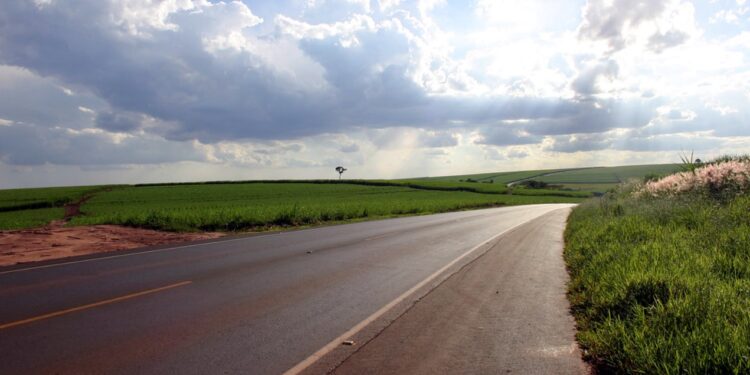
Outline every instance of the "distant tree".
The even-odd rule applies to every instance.
[[[341,176],[347,169],[342,166],[338,166],[334,169],[339,173],[339,181],[341,178]]]

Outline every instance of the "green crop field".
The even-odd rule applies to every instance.
[[[43,226],[54,220],[61,220],[64,216],[64,209],[61,207],[54,207],[50,208],[44,208],[24,210],[0,212],[0,230],[19,229]]]
[[[116,224],[174,231],[259,229],[274,226],[291,226],[401,215],[421,214],[504,205],[563,202],[579,202],[581,198],[554,196],[529,196],[498,194],[484,194],[462,191],[426,190],[395,186],[370,186],[341,183],[247,183],[243,184],[209,184],[126,187],[98,194],[82,207],[83,215],[73,219],[71,225]]]
[[[677,164],[665,164],[661,165],[651,165],[589,168],[565,171],[551,174],[538,178],[538,180],[553,184],[618,184],[634,178],[639,179],[651,174],[656,175],[664,175],[673,173],[679,170],[680,166]]]
[[[538,170],[490,173],[435,177],[428,177],[420,179],[412,179],[411,181],[467,182],[468,184],[491,183],[503,185],[529,180],[541,181],[556,186],[557,191],[563,190],[596,193],[602,193],[615,187],[622,182],[632,179],[642,179],[648,176],[660,176],[673,173],[680,168],[679,164],[657,164],[649,165],[579,168]]]
[[[78,186],[76,187],[64,187],[17,189],[0,190],[0,230],[16,229],[41,226],[55,220],[64,219],[64,205],[78,200],[89,194],[105,189],[105,186]]]
[[[344,182],[355,184],[368,185],[382,184],[384,186],[401,186],[424,190],[461,191],[472,192],[484,194],[501,194],[547,196],[559,196],[581,198],[591,197],[589,192],[568,191],[556,189],[528,189],[520,186],[513,188],[509,188],[504,184],[484,182],[479,183],[475,182],[436,180],[427,180],[415,179],[413,180],[352,180]]]
[[[440,181],[457,182],[469,180],[473,180],[479,182],[488,182],[505,185],[512,182],[533,178],[550,173],[564,171],[567,169],[550,169],[548,170],[516,171],[508,172],[501,172],[477,174],[465,175],[434,177],[428,177],[417,180],[428,181]]]
[[[13,211],[26,209],[39,208],[58,207],[75,200],[79,199],[88,193],[94,192],[101,189],[101,186],[79,186],[75,187],[60,187],[46,188],[16,189],[0,190],[0,211]]]
[[[565,189],[596,192],[602,193],[614,188],[621,183],[627,182],[632,179],[641,180],[648,176],[664,176],[680,170],[680,164],[661,164],[659,165],[649,165],[588,168],[564,171],[550,174],[537,178],[537,180],[545,182],[549,184],[558,185]]]
[[[0,190],[0,229],[13,229],[37,226],[63,218],[63,210],[55,209],[88,195],[94,197],[82,206],[82,215],[73,219],[69,225],[101,224],[106,223],[170,230],[234,230],[259,229],[277,225],[303,225],[398,215],[431,213],[462,209],[503,205],[557,202],[576,202],[597,192],[607,191],[621,180],[672,171],[677,166],[671,165],[640,166],[576,169],[558,169],[487,173],[482,174],[394,180],[366,180],[252,181],[223,181],[199,183],[122,186],[97,186]],[[538,189],[528,188],[519,184],[509,187],[508,183],[532,179],[551,183],[548,188]]]

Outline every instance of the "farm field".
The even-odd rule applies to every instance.
[[[431,213],[492,206],[559,202],[563,203],[576,202],[611,188],[621,179],[664,173],[677,167],[673,165],[644,166],[503,172],[469,175],[391,180],[225,181],[190,183],[71,187],[0,190],[0,230],[36,227],[65,217],[63,206],[87,196],[94,196],[80,207],[81,214],[69,221],[69,225],[115,224],[172,231],[227,231],[261,229],[276,226],[292,226],[403,215]],[[520,185],[508,187],[508,183],[525,179],[541,180],[556,185],[545,189],[526,188]]]
[[[49,223],[54,220],[60,220],[64,218],[64,208],[60,207],[54,207],[50,208],[45,208],[22,210],[0,212],[0,230],[8,230],[25,228],[38,227]]]
[[[448,181],[440,180],[423,180],[415,179],[413,180],[352,180],[344,182],[355,184],[368,185],[401,186],[424,190],[459,191],[473,192],[484,194],[504,194],[534,196],[557,196],[581,198],[591,197],[591,192],[580,192],[568,191],[557,189],[528,189],[521,186],[510,188],[504,184],[485,182]]]
[[[539,170],[465,175],[424,178],[420,181],[445,181],[458,182],[470,180],[482,183],[490,182],[503,185],[520,182],[526,180],[534,180],[557,186],[557,191],[562,190],[596,193],[603,193],[630,179],[642,179],[648,176],[660,176],[673,173],[679,170],[680,164],[655,164],[648,165],[576,168]]]
[[[79,186],[77,187],[60,187],[25,189],[16,189],[0,190],[0,230],[16,229],[40,226],[55,220],[63,219],[65,213],[63,206],[69,203],[77,201],[88,195],[109,188],[105,186]]]
[[[660,165],[649,165],[589,168],[557,172],[537,178],[540,181],[555,185],[560,185],[564,188],[587,191],[603,192],[631,179],[636,179],[640,180],[647,176],[661,176],[673,173],[680,169],[680,164],[662,164]]]
[[[440,181],[459,182],[469,180],[473,180],[479,182],[506,185],[512,182],[533,178],[550,173],[565,171],[569,169],[550,169],[547,170],[515,171],[464,175],[435,177],[427,177],[414,180]]]
[[[58,207],[81,198],[85,195],[105,188],[101,186],[79,186],[77,187],[57,187],[45,188],[0,190],[0,211],[13,211],[25,209],[36,208]]]
[[[463,191],[436,191],[393,186],[370,186],[341,183],[322,184],[318,183],[248,183],[244,184],[210,184],[126,187],[99,194],[82,206],[82,215],[73,219],[70,225],[114,224],[173,231],[229,231],[265,228],[275,226],[296,226],[320,223],[404,215],[433,213],[465,209],[509,205],[562,202],[579,202],[582,198],[554,196],[528,196],[497,194],[481,194]]]

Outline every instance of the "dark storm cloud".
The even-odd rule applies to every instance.
[[[204,13],[176,13],[169,20],[181,26],[174,30],[147,29],[148,37],[130,35],[123,27],[111,24],[111,10],[105,1],[82,0],[54,3],[41,9],[31,2],[12,0],[0,7],[0,63],[25,67],[39,74],[87,89],[108,103],[112,110],[98,116],[96,125],[104,129],[125,132],[141,128],[132,114],[144,114],[174,126],[147,130],[173,140],[197,139],[209,143],[224,140],[249,139],[287,139],[346,130],[353,126],[383,127],[408,126],[427,128],[443,128],[455,125],[455,121],[473,124],[516,119],[541,119],[572,118],[583,110],[578,103],[557,99],[497,97],[464,97],[430,96],[409,77],[410,57],[416,50],[396,28],[364,29],[356,32],[357,45],[344,47],[338,37],[300,40],[300,47],[313,61],[324,68],[327,87],[317,92],[307,92],[291,87],[255,55],[242,50],[213,54],[206,51]],[[285,37],[281,31],[262,37],[271,42]]]
[[[95,119],[96,126],[102,129],[112,132],[130,132],[139,129],[141,125],[140,119],[136,116],[118,113],[104,112],[97,115]]]
[[[25,69],[0,65],[0,118],[12,119],[17,122],[41,124],[49,126],[63,126],[77,128],[92,124],[92,114],[80,110],[86,108],[96,108],[103,105],[102,101],[88,95],[84,96],[75,95],[67,89],[55,84],[49,80],[37,76]]]
[[[0,7],[0,62],[7,64],[22,66],[43,75],[86,87],[119,110],[146,114],[162,120],[177,122],[180,126],[165,133],[167,137],[180,140],[196,138],[209,141],[239,137],[270,139],[308,135],[331,129],[336,123],[329,114],[332,109],[322,97],[312,102],[294,92],[287,91],[271,72],[242,56],[219,60],[204,50],[201,35],[192,34],[191,29],[154,31],[151,38],[132,37],[108,22],[109,10],[105,1],[72,1],[39,9],[30,2],[13,0]]]
[[[22,67],[28,76],[75,88],[75,98],[59,88],[34,89],[21,96],[0,88],[0,118],[35,125],[0,127],[4,136],[2,152],[4,162],[22,164],[56,163],[91,164],[87,149],[104,155],[96,163],[151,163],[204,158],[187,141],[197,139],[204,143],[244,140],[274,141],[363,130],[378,148],[414,147],[445,148],[459,145],[453,131],[479,131],[481,144],[501,146],[537,144],[552,136],[552,150],[564,152],[610,148],[638,149],[639,145],[614,142],[603,134],[615,128],[635,129],[644,127],[657,116],[658,98],[603,100],[601,81],[618,79],[619,67],[612,57],[596,58],[568,83],[577,95],[573,99],[461,94],[447,95],[430,93],[419,82],[418,70],[427,36],[402,14],[381,25],[369,19],[351,30],[336,30],[336,24],[324,25],[324,34],[308,34],[292,28],[312,26],[286,18],[260,20],[239,2],[216,2],[201,11],[175,12],[165,21],[174,25],[152,24],[142,20],[132,25],[115,17],[113,3],[102,0],[70,0],[39,7],[31,1],[7,0],[0,7],[0,64]],[[625,47],[624,29],[654,19],[664,12],[666,2],[616,0],[609,5],[593,0],[587,5],[579,32],[582,38],[604,40],[615,50]],[[676,132],[682,127],[701,129],[707,127],[706,115],[687,121],[674,117],[649,129]],[[650,37],[650,48],[659,51],[684,42],[685,35],[669,30]],[[136,134],[117,143],[105,133],[71,133],[60,129],[42,130],[60,125],[77,129],[94,126],[109,132]],[[748,116],[740,112],[737,125],[721,128],[716,134],[740,134]],[[43,99],[46,110],[32,111],[33,93],[58,90]],[[331,148],[348,154],[360,151],[357,143],[335,144]],[[659,147],[648,134],[639,134],[643,144]],[[445,82],[457,82],[452,88],[461,90],[460,80],[447,74]],[[400,142],[406,128],[411,128],[409,142]],[[248,39],[247,45],[233,44],[236,37]],[[307,21],[326,21],[321,13]],[[143,17],[157,17],[156,13],[143,13]],[[175,142],[158,142],[159,136]],[[153,146],[159,150],[139,150]],[[106,155],[106,150],[122,155]]]
[[[7,164],[22,165],[40,165],[44,164],[77,165],[81,166],[90,165],[145,164],[165,163],[183,161],[206,161],[206,157],[189,142],[171,142],[158,138],[153,139],[137,137],[128,137],[117,141],[107,134],[92,132],[79,132],[66,129],[41,127],[27,124],[16,125],[0,126],[0,161]]]

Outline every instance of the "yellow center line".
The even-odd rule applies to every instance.
[[[174,288],[190,284],[193,282],[191,281],[184,281],[178,283],[172,284],[157,288],[151,289],[129,294],[122,296],[93,303],[54,312],[18,321],[0,324],[0,330],[34,322],[51,318],[108,304],[115,303],[134,298]]]

